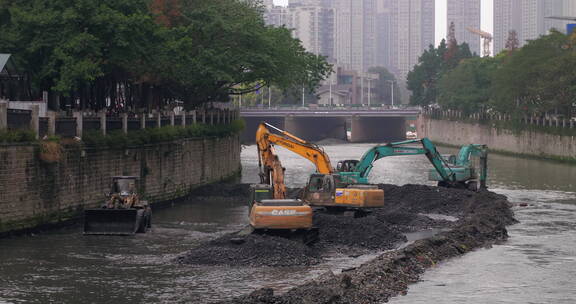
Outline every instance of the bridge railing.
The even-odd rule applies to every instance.
[[[311,111],[318,110],[341,111],[367,111],[390,110],[415,110],[420,111],[420,107],[413,107],[404,105],[400,106],[380,105],[356,105],[350,104],[348,105],[311,105],[303,107],[296,105],[283,105],[269,106],[265,105],[251,106],[244,106],[239,109],[242,111],[283,111],[287,110],[294,111]]]

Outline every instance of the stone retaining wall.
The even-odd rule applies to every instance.
[[[424,115],[420,115],[417,124],[418,137],[427,137],[436,142],[460,146],[472,143],[485,144],[492,150],[511,153],[520,155],[567,160],[576,160],[576,137],[572,136],[563,136],[530,131],[523,131],[519,133],[515,133],[510,130],[500,129],[487,125],[461,122],[450,120],[441,120],[433,119]]]
[[[238,135],[226,138],[188,139],[120,150],[68,148],[59,162],[52,164],[43,163],[38,157],[38,145],[0,145],[0,235],[8,232],[29,229],[48,224],[52,224],[68,220],[78,216],[84,208],[89,208],[99,206],[104,198],[104,194],[110,191],[111,176],[120,175],[134,175],[140,177],[144,195],[150,201],[163,201],[183,197],[196,186],[229,178],[239,173],[240,167],[240,147]]]

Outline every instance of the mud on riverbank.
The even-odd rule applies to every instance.
[[[280,295],[274,295],[273,289],[261,289],[247,295],[222,303],[380,303],[396,295],[405,293],[410,283],[416,282],[424,271],[441,261],[506,239],[507,235],[505,226],[515,222],[506,197],[487,191],[475,193],[464,190],[439,188],[419,185],[396,186],[392,185],[379,185],[385,192],[385,207],[364,218],[356,218],[320,213],[315,214],[315,224],[320,228],[320,241],[310,247],[286,239],[255,235],[247,236],[241,245],[230,242],[231,235],[227,235],[191,250],[179,258],[180,263],[240,266],[284,266],[320,264],[326,255],[335,251],[344,254],[355,255],[395,248],[407,239],[402,233],[425,230],[431,228],[451,228],[430,238],[417,241],[401,249],[389,251],[355,269],[336,274],[330,272]]]

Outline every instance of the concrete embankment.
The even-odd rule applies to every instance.
[[[98,207],[110,189],[112,176],[121,175],[131,175],[140,177],[142,195],[151,202],[171,200],[186,196],[195,187],[208,183],[220,181],[237,175],[240,170],[240,147],[238,135],[224,138],[185,139],[124,149],[87,149],[78,145],[66,147],[59,161],[52,163],[43,162],[38,156],[39,149],[38,145],[0,145],[0,236],[17,231],[22,231],[63,222],[78,217],[84,208]]]
[[[192,249],[179,257],[178,262],[185,264],[208,265],[225,265],[229,267],[263,266],[274,267],[314,265],[325,261],[337,253],[352,257],[369,253],[380,253],[376,258],[356,268],[347,269],[340,273],[328,272],[315,279],[295,287],[283,294],[275,295],[272,289],[266,288],[222,303],[265,303],[269,304],[304,303],[381,303],[392,297],[406,292],[409,284],[414,283],[425,270],[446,259],[507,239],[506,226],[516,222],[506,197],[487,191],[477,193],[464,190],[415,185],[396,186],[392,185],[379,185],[385,192],[386,206],[365,217],[357,218],[316,212],[315,224],[320,230],[320,241],[308,247],[291,240],[270,236],[252,235],[244,237],[244,242],[231,242],[232,234],[226,235]],[[434,236],[407,243],[406,233],[428,231],[432,229],[437,232]]]
[[[497,128],[491,125],[472,123],[450,120],[433,119],[425,115],[420,115],[417,124],[418,137],[427,137],[436,142],[440,143],[460,146],[472,143],[487,144],[491,150],[523,156],[534,157],[539,157],[560,160],[576,161],[576,137],[557,135],[527,130],[516,132],[510,130]]]

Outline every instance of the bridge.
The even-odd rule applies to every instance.
[[[254,137],[258,124],[264,121],[276,126],[306,140],[316,141],[328,138],[332,138],[357,142],[385,142],[403,140],[406,136],[406,121],[415,119],[420,114],[420,109],[355,108],[329,108],[311,107],[283,108],[241,108],[240,114],[246,122],[246,128],[242,136],[242,142],[254,142]],[[351,134],[349,139],[347,134],[349,129]]]

